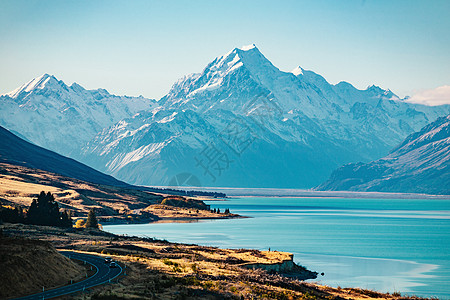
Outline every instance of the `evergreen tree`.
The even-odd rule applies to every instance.
[[[5,211],[3,207],[3,206],[0,205],[0,225],[4,223],[3,222],[5,218]]]
[[[23,211],[24,210],[20,207],[16,206],[15,208],[17,216],[17,222],[20,223],[24,223],[25,219]]]
[[[35,224],[38,222],[39,216],[39,211],[37,203],[37,199],[33,199],[33,200],[28,210],[27,215],[27,223],[31,224]]]
[[[23,223],[24,221],[24,217],[22,208],[18,206],[16,206],[13,208],[6,207],[0,206],[0,222],[17,223]]]
[[[93,228],[97,229],[99,228],[97,220],[94,209],[91,209],[89,212],[85,227],[88,228]]]
[[[33,200],[28,210],[27,217],[26,221],[30,224],[39,225],[68,227],[72,225],[72,222],[67,213],[60,213],[58,204],[55,200],[54,196],[50,192],[46,193],[43,191],[39,194],[38,198]]]
[[[63,227],[72,227],[72,219],[70,215],[70,214],[67,213],[67,211],[63,211],[61,214],[60,226]]]

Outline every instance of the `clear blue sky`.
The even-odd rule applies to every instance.
[[[52,74],[70,84],[75,81],[89,89],[102,87],[114,93],[158,98],[164,95],[178,78],[188,73],[199,72],[213,59],[236,47],[255,43],[264,55],[282,70],[289,71],[298,65],[321,74],[330,82],[348,81],[361,89],[373,84],[389,88],[401,96],[410,95],[416,90],[427,89],[450,84],[450,1],[360,1],[213,1],[209,0],[175,1],[92,1],[0,0],[0,94],[14,89],[23,83],[44,73]]]

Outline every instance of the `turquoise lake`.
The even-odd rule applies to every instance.
[[[332,286],[367,288],[383,292],[400,292],[404,294],[450,299],[450,200],[375,199],[242,197],[230,199],[226,201],[208,201],[212,208],[230,208],[231,212],[251,217],[243,219],[215,220],[187,223],[162,223],[131,225],[116,225],[104,226],[105,230],[118,234],[123,234],[153,237],[175,242],[190,243],[227,248],[251,248],[263,250],[270,249],[294,253],[295,262],[320,273],[326,273],[313,281]]]

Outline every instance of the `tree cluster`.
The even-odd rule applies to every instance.
[[[181,190],[169,188],[143,187],[139,187],[140,189],[152,192],[160,193],[163,192],[168,194],[184,196],[192,197],[197,196],[205,196],[217,198],[226,198],[226,194],[225,193],[217,192],[199,191],[193,190]]]
[[[15,208],[10,207],[6,207],[0,206],[0,223],[2,222],[15,223],[25,223],[25,216],[23,211],[21,207],[17,206],[13,207]]]
[[[219,213],[221,213],[220,208],[215,208],[210,211],[213,213],[221,214]],[[227,208],[226,210],[225,208],[224,214],[230,214],[230,210]]]
[[[53,196],[50,192],[46,193],[42,191],[37,198],[33,200],[26,214],[25,215],[21,207],[16,206],[15,208],[3,207],[0,208],[0,221],[12,223],[23,223],[35,225],[40,225],[64,227],[72,227],[72,218],[66,211],[60,212],[58,204]]]
[[[46,193],[43,190],[39,195],[37,199],[34,199],[28,210],[27,217],[28,224],[41,225],[53,226],[66,227],[72,227],[72,220],[66,211],[60,212],[58,204],[55,200],[54,196],[50,192]]]

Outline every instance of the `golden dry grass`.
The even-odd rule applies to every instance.
[[[4,299],[8,297],[25,295],[35,293],[41,291],[43,286],[49,288],[67,284],[71,280],[76,281],[84,276],[83,268],[57,252],[51,244],[41,241],[25,239],[0,238],[0,264],[1,268],[0,277],[0,298]]]
[[[222,213],[220,214],[214,213],[208,210],[201,210],[195,209],[174,207],[165,205],[157,204],[153,204],[142,210],[154,214],[162,219],[157,222],[173,221],[185,221],[194,220],[209,219],[232,218],[241,217],[241,216],[233,214],[226,215]]]
[[[176,221],[204,219],[231,218],[240,216],[236,215],[217,214],[206,210],[179,208],[160,204],[165,195],[152,193],[133,189],[100,185],[70,178],[44,171],[0,162],[0,204],[18,204],[26,207],[30,205],[33,199],[42,191],[51,192],[61,207],[72,212],[75,217],[85,217],[91,208],[95,208],[101,222],[150,222],[155,220],[166,221]],[[149,214],[141,216],[141,212]]]
[[[383,299],[412,299],[360,289],[338,289],[304,282],[278,274],[270,274],[263,270],[242,268],[247,263],[277,263],[292,259],[292,255],[284,252],[251,250],[245,249],[222,249],[192,245],[187,245],[134,237],[123,237],[97,231],[77,230],[72,229],[68,230],[49,227],[14,224],[0,225],[6,234],[37,238],[48,241],[60,248],[69,248],[99,255],[111,256],[125,266],[127,275],[121,277],[118,283],[99,287],[90,292],[88,299],[243,299]],[[86,295],[80,294],[70,297],[77,299],[86,299]]]
[[[38,239],[50,242],[58,248],[67,248],[113,256],[128,267],[128,275],[122,278],[118,284],[96,288],[91,295],[100,299],[182,299],[311,299],[399,299],[392,295],[357,289],[337,289],[304,282],[277,274],[270,274],[264,270],[244,268],[249,265],[273,265],[292,260],[292,255],[284,252],[240,249],[224,249],[178,244],[148,239],[121,237],[104,232],[14,224],[0,225],[10,235]],[[159,204],[163,197],[155,194],[134,190],[93,184],[38,170],[0,163],[0,201],[5,204],[19,204],[28,206],[33,198],[42,190],[54,193],[58,202],[63,206],[83,216],[93,207],[100,209],[104,215],[102,219],[125,220],[134,220],[134,212],[141,211],[155,215],[163,222],[188,222],[199,219],[233,217],[202,210],[172,207]],[[43,274],[48,285],[57,285],[61,281],[68,280],[63,276],[55,279],[56,269],[54,274]],[[11,280],[18,282],[17,286],[23,288],[25,282],[21,277],[11,276]],[[311,276],[307,271],[296,270],[299,276]],[[78,299],[85,298],[84,295],[74,295]],[[74,276],[75,268],[67,275]],[[50,251],[51,256],[58,254]],[[12,265],[20,264],[16,260]],[[25,256],[21,259],[30,260]],[[22,249],[17,254],[22,255]],[[10,281],[8,285],[15,286]]]

